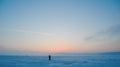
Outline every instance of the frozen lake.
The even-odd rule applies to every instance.
[[[120,55],[88,55],[72,56],[52,56],[52,60],[50,61],[48,61],[48,56],[2,56],[1,54],[0,59],[0,67],[120,67]]]

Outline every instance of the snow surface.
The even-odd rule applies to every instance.
[[[52,56],[52,60],[50,61],[49,61],[47,56],[0,56],[0,67],[120,67],[120,55],[82,55],[78,56]]]

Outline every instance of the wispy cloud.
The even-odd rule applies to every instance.
[[[89,40],[96,39],[101,37],[114,36],[119,36],[120,34],[120,25],[114,25],[116,26],[112,26],[106,30],[103,30],[98,32],[93,35],[89,36],[90,37],[85,38],[85,40]]]
[[[35,34],[41,35],[50,36],[54,34],[52,33],[40,32],[28,30],[16,29],[8,29],[7,31],[19,32],[22,33]]]

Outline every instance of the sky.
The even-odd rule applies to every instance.
[[[109,52],[120,51],[120,1],[118,0],[0,0],[0,54],[7,54],[20,52],[25,53],[35,53],[37,52],[42,54],[47,53],[74,53],[95,52]]]

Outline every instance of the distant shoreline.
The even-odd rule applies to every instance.
[[[95,52],[97,53],[55,53],[50,55],[55,56],[75,56],[88,55],[120,55],[120,52],[97,52],[99,53]],[[0,54],[0,56],[47,56],[49,54],[42,54],[44,55],[40,54]]]

